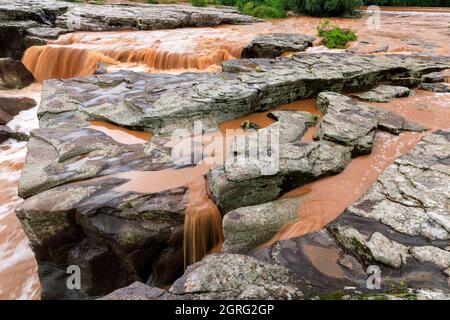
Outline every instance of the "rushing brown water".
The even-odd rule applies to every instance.
[[[316,27],[322,18],[306,17],[294,17],[283,19],[269,20],[261,23],[246,25],[229,25],[206,28],[189,28],[173,30],[146,31],[84,32],[63,35],[45,46],[31,47],[25,53],[23,62],[39,81],[54,78],[64,78],[94,74],[100,62],[110,70],[129,68],[149,72],[180,72],[188,70],[195,71],[220,71],[221,61],[240,57],[243,47],[259,34],[282,32],[316,35]],[[419,15],[411,14],[405,15],[401,12],[382,13],[378,30],[368,23],[367,15],[357,19],[331,18],[331,22],[357,31],[358,40],[349,46],[365,54],[387,45],[387,52],[424,52],[443,54],[450,52],[450,44],[448,40],[448,20],[450,13],[447,9],[438,13],[436,8],[433,13],[423,12]],[[433,14],[440,14],[444,16],[428,16]]]
[[[40,296],[40,287],[37,272],[37,265],[33,253],[28,244],[28,240],[15,214],[14,208],[23,201],[17,196],[17,186],[26,152],[26,143],[17,143],[12,145],[0,145],[0,184],[1,188],[0,199],[0,300],[7,299],[38,299]]]
[[[184,239],[183,243],[184,257],[184,267],[201,260],[204,256],[212,252],[220,252],[223,241],[222,218],[220,211],[215,204],[209,197],[206,191],[206,180],[201,178],[188,184],[189,192],[189,204],[186,212],[184,226]]]
[[[299,222],[284,226],[275,237],[265,245],[269,245],[279,240],[301,236],[319,229],[336,218],[350,205],[359,199],[372,185],[384,169],[391,164],[399,157],[409,152],[420,140],[425,133],[404,132],[398,136],[383,132],[377,132],[373,150],[371,154],[357,157],[351,162],[343,172],[337,175],[325,178],[288,192],[285,196],[304,196],[304,202],[299,209]],[[431,131],[444,128],[450,128],[450,94],[438,94],[417,90],[416,96],[396,99],[388,103],[372,103],[373,105],[390,110],[401,115],[410,120],[415,121],[423,125]]]
[[[56,77],[63,78],[94,73],[98,63],[105,64],[108,71],[126,68],[150,72],[169,71],[218,71],[223,60],[239,57],[242,49],[255,35],[274,32],[292,32],[315,35],[320,18],[298,17],[269,21],[253,25],[155,31],[110,32],[96,33],[78,33],[66,35],[46,46],[29,48],[24,58],[24,62],[40,81]],[[349,205],[358,199],[373,183],[382,171],[397,158],[411,150],[420,139],[422,134],[404,133],[398,136],[377,132],[373,154],[355,158],[342,174],[319,180],[290,192],[284,196],[303,196],[306,202],[299,208],[300,222],[285,226],[268,244],[280,239],[295,237],[319,229],[335,218]],[[17,185],[26,152],[25,143],[15,144],[8,143],[0,145],[0,184],[2,191],[0,198],[0,299],[38,299],[40,295],[36,261],[28,245],[28,241],[14,213],[14,207],[22,201],[17,195]],[[118,174],[130,180],[118,188],[123,191],[154,192],[183,186],[189,189],[189,202],[185,220],[185,264],[190,264],[209,252],[220,250],[222,239],[220,214],[206,192],[204,176],[211,165],[201,164],[194,167],[150,172],[135,171]],[[437,9],[447,15],[434,16],[435,10],[421,9],[425,14],[386,13],[381,16],[381,29],[374,29],[366,24],[366,17],[359,19],[331,19],[332,23],[357,30],[358,40],[349,46],[361,52],[371,53],[381,45],[388,45],[388,52],[421,52],[448,55],[450,51],[450,44],[448,40],[448,10]],[[401,98],[387,104],[373,104],[385,108],[425,125],[432,130],[450,127],[450,94],[437,94],[418,91],[417,97]],[[92,121],[91,128],[102,131],[122,143],[133,144],[148,141],[152,135],[117,127],[104,122]],[[221,125],[221,131],[238,128],[241,122],[248,119],[264,127],[274,122],[264,112],[250,115]],[[324,273],[337,276],[339,271],[328,267],[323,262],[331,253],[311,247],[308,252],[317,265],[323,265]],[[301,110],[319,114],[315,107],[315,100],[310,99],[279,107],[278,109]],[[17,117],[13,121],[24,128],[31,122],[36,121],[35,116],[33,120]],[[311,128],[301,141],[310,141],[314,132]]]
[[[130,180],[117,188],[116,191],[131,192],[154,193],[180,187],[186,187],[189,191],[189,199],[188,206],[185,213],[183,251],[184,249],[184,263],[185,267],[200,260],[208,253],[220,251],[223,242],[222,221],[222,217],[219,210],[213,201],[209,197],[206,190],[206,186],[205,175],[212,166],[200,162],[197,166],[178,169],[169,169],[158,171],[133,171],[115,175],[117,177]]]

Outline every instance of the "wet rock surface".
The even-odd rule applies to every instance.
[[[278,159],[278,168],[273,172],[265,172],[272,165],[269,159],[250,159],[245,162],[228,163],[210,170],[207,176],[209,193],[222,212],[226,213],[234,209],[275,200],[285,192],[325,176],[338,173],[345,169],[350,160],[351,156],[349,148],[332,143],[322,141],[310,143],[288,143],[280,145]]]
[[[26,199],[16,210],[38,260],[44,297],[78,298],[97,297],[136,281],[145,282],[152,286],[165,285],[179,275],[180,252],[185,211],[189,200],[189,191],[184,187],[170,188],[164,191],[147,193],[124,191],[119,187],[131,180],[121,174],[125,172],[155,171],[175,168],[170,156],[171,148],[166,146],[168,136],[163,135],[179,128],[191,129],[195,120],[202,120],[205,128],[216,128],[219,123],[300,99],[315,96],[323,90],[356,91],[382,83],[412,78],[419,79],[422,74],[448,67],[448,61],[418,59],[410,57],[365,57],[346,54],[301,54],[289,59],[256,59],[225,62],[223,73],[169,75],[123,72],[72,79],[47,81],[44,85],[39,110],[40,129],[31,132],[25,167],[19,186],[20,195]],[[280,170],[269,175],[262,175],[261,169],[268,163],[257,159],[246,164],[227,164],[213,169],[208,176],[209,192],[224,213],[242,207],[274,201],[284,192],[318,178],[342,171],[351,159],[350,147],[323,140],[307,143],[299,143],[301,137],[317,119],[306,112],[276,111],[269,115],[279,121],[254,133],[268,132],[273,128],[280,129]],[[233,278],[239,268],[234,266],[228,272],[235,285],[228,281],[217,284],[218,291],[233,285],[225,297],[257,297],[294,298],[310,292],[306,280],[292,287],[277,287],[267,277],[268,286],[256,281],[252,290],[247,291]],[[102,120],[133,129],[156,133],[150,141],[139,144],[123,144],[102,133],[91,128],[90,120]],[[79,264],[84,275],[83,291],[76,297],[64,287],[65,279],[61,272],[70,264]],[[169,294],[198,297],[220,297],[220,292],[206,286],[203,294],[180,285]],[[212,258],[207,266],[195,268],[205,280],[199,284],[199,289],[211,282],[204,271],[211,266],[220,270]],[[254,260],[238,262],[243,265],[254,265]],[[178,281],[187,284],[196,277]],[[377,122],[382,122],[376,113]],[[115,265],[108,269],[104,265]]]
[[[429,83],[445,82],[446,77],[445,76],[443,73],[439,72],[434,72],[422,76],[421,78],[422,82]]]
[[[207,255],[202,261],[190,266],[182,277],[175,282],[169,290],[169,293],[175,295],[181,295],[185,298],[194,299],[297,299],[302,298],[304,294],[299,287],[303,286],[305,292],[310,290],[314,286],[307,281],[302,281],[300,276],[294,274],[284,267],[263,262],[252,257],[234,254]]]
[[[140,282],[137,281],[124,288],[118,289],[111,293],[101,298],[100,300],[159,300],[163,299],[167,295],[166,291],[158,288],[148,286]]]
[[[244,48],[242,54],[242,58],[275,58],[286,52],[295,52],[304,51],[306,48],[311,47],[315,38],[307,35],[291,34],[276,33],[274,34],[270,34],[260,35],[253,39],[251,43]]]
[[[376,129],[384,130],[390,133],[397,134],[404,131],[425,131],[425,128],[416,123],[406,120],[402,117],[392,112],[354,101],[351,98],[341,94],[332,92],[323,92],[318,95],[317,104],[318,109],[325,115],[319,125],[315,135],[315,139],[322,140],[327,140],[350,147],[352,151],[353,156],[370,153],[372,151]]]
[[[125,127],[157,133],[169,132],[181,127],[191,128],[196,120],[202,120],[205,127],[214,127],[221,122],[241,117],[253,112],[263,111],[281,104],[315,96],[321,92],[328,90],[342,92],[359,90],[385,82],[403,81],[410,78],[416,79],[423,74],[434,70],[448,68],[448,59],[424,60],[417,58],[398,56],[359,56],[351,54],[322,54],[297,54],[291,59],[256,59],[230,60],[223,63],[224,72],[204,74],[185,73],[181,75],[161,75],[126,72],[74,79],[49,81],[44,87],[44,97],[40,112],[42,126],[64,126],[69,122],[67,116],[79,115],[93,119],[105,120]],[[77,121],[70,118],[70,123],[75,126]]]
[[[36,106],[36,102],[34,99],[26,97],[4,97],[0,96],[0,124],[5,124],[9,122],[12,118],[22,111],[27,110]]]
[[[259,21],[258,19],[241,14],[238,10],[228,7],[219,8],[213,7],[204,7],[200,8],[187,5],[175,4],[160,4],[156,5],[146,4],[134,4],[132,5],[78,5],[71,8],[64,14],[58,17],[56,21],[57,26],[65,28],[69,25],[71,29],[79,30],[102,31],[125,29],[153,30],[160,29],[169,29],[185,27],[215,26],[222,24],[234,24],[251,23]]]
[[[225,241],[222,248],[222,252],[239,253],[247,253],[262,244],[269,240],[279,231],[281,227],[287,224],[298,220],[298,209],[302,200],[299,198],[288,198],[270,202],[236,209],[229,212],[224,216],[222,224],[224,232]]]
[[[411,90],[409,88],[400,86],[396,86],[380,85],[369,91],[361,94],[354,95],[362,100],[376,102],[388,102],[392,99],[402,97],[406,97],[412,94]]]
[[[449,131],[440,130],[427,136],[408,154],[398,159],[386,169],[367,193],[327,228],[342,246],[367,265],[378,264],[385,274],[390,273],[393,278],[404,279],[410,287],[442,290],[449,292],[448,276],[449,261],[448,240],[450,236],[448,223],[449,213],[449,175],[450,135]]]
[[[0,89],[18,89],[23,88],[31,84],[34,80],[33,76],[25,67],[20,61],[16,61],[10,58],[0,58]]]
[[[422,83],[420,87],[422,89],[434,92],[441,93],[446,93],[450,92],[450,86],[448,83],[440,82],[438,83]]]
[[[40,21],[38,22],[49,24],[55,21],[56,17],[60,14],[64,13],[68,8],[72,6],[70,3],[61,1],[47,0],[22,0],[8,1],[3,1],[0,5],[0,20],[29,20]]]
[[[28,46],[26,42],[26,32],[28,28],[34,28],[40,25],[36,22],[31,20],[19,21],[8,20],[2,21],[0,18],[0,57],[9,57],[20,61],[25,50]]]
[[[137,3],[130,4],[98,5],[50,0],[7,0],[0,2],[0,57],[10,57],[20,60],[24,52],[28,47],[46,44],[48,40],[55,39],[62,34],[75,31],[104,31],[137,29],[144,30],[169,29],[185,27],[216,26],[222,24],[240,24],[253,23],[259,20],[250,16],[243,15],[238,11],[229,7],[218,8],[214,7],[199,8],[187,5],[177,5],[165,4],[157,5]]]
[[[151,194],[143,194],[135,192],[123,192],[115,189],[128,180],[113,177],[72,183],[45,191],[27,199],[16,211],[30,240],[30,244],[41,266],[54,262],[58,268],[73,264],[81,267],[84,278],[80,297],[93,296],[106,293],[128,284],[132,280],[144,280],[148,278],[152,266],[162,250],[173,245],[178,248],[182,244],[172,240],[183,224],[185,211],[187,204],[186,188],[178,188]],[[44,296],[53,292],[53,286],[58,284],[54,280],[49,287],[43,287]],[[62,277],[61,281],[65,283],[66,279]]]

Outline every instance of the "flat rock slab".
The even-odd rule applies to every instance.
[[[26,31],[28,36],[35,37],[41,39],[47,39],[52,40],[56,39],[61,35],[66,33],[73,32],[73,30],[64,28],[54,27],[34,27],[32,28],[28,28]]]
[[[21,221],[40,266],[40,270],[45,266],[53,272],[72,264],[80,266],[85,277],[82,281],[82,291],[77,291],[78,298],[105,294],[136,280],[145,281],[152,271],[152,264],[157,262],[161,252],[165,249],[173,253],[175,265],[166,265],[171,279],[178,272],[177,268],[183,261],[177,252],[182,245],[182,237],[184,214],[187,207],[188,197],[186,188],[182,187],[154,193],[125,192],[117,189],[129,180],[125,178],[111,176],[102,178],[70,183],[40,193],[27,199],[17,210],[17,215]],[[67,279],[63,278],[50,282],[46,281],[46,274],[41,273],[44,297],[50,297],[55,294],[56,288],[64,284]],[[66,298],[72,291],[66,289],[57,299]],[[153,281],[158,285],[158,279],[156,274]],[[111,267],[101,267],[107,264]]]
[[[242,54],[242,58],[275,58],[286,52],[298,52],[303,51],[307,48],[312,46],[315,39],[316,38],[306,35],[283,33],[276,33],[272,34],[259,35],[253,39],[251,43],[244,48]]]
[[[48,24],[54,22],[57,16],[66,12],[68,8],[72,6],[69,2],[50,0],[5,0],[0,3],[0,20],[32,20]]]
[[[376,129],[383,130],[393,134],[398,134],[404,131],[414,131],[419,132],[427,130],[415,122],[409,121],[398,115],[390,111],[354,101],[350,97],[334,92],[323,92],[318,95],[317,102],[317,108],[325,115],[319,124],[314,138],[318,140],[324,139],[350,147],[352,151],[353,156],[370,153],[372,151]]]
[[[449,67],[449,60],[423,60],[419,58],[397,56],[361,56],[350,54],[297,54],[291,59],[255,59],[231,60],[223,63],[224,73],[168,75],[144,74],[126,72],[73,79],[47,81],[43,89],[43,98],[39,113],[41,120],[41,126],[67,126],[69,122],[75,125],[75,119],[65,119],[69,115],[81,114],[85,117],[104,120],[123,126],[156,133],[169,132],[181,127],[191,128],[196,120],[203,120],[206,125],[215,126],[221,122],[241,117],[254,112],[261,111],[301,99],[317,96],[321,91],[360,91],[383,82],[402,82],[406,79],[418,79],[422,74]]]
[[[250,16],[243,15],[236,9],[229,7],[218,8],[214,7],[196,7],[188,5],[176,4],[140,4],[136,3],[132,5],[125,4],[123,5],[91,5],[85,4],[72,6],[65,14],[58,16],[55,24],[60,27],[77,30],[96,31],[102,31],[126,29],[152,30],[163,29],[169,29],[187,27],[195,27],[216,26],[222,24],[237,24],[254,23],[260,20]]]
[[[400,86],[380,85],[369,91],[361,94],[356,94],[355,96],[362,100],[374,102],[388,102],[395,98],[405,97],[409,96],[413,93],[409,88]]]

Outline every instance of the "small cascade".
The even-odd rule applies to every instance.
[[[224,241],[222,227],[222,217],[219,210],[213,201],[209,197],[206,191],[206,183],[204,179],[198,179],[188,184],[189,190],[189,204],[186,212],[184,226],[184,239],[183,243],[184,255],[184,263],[185,267],[196,262],[201,260],[206,255],[215,252],[220,252],[223,241]]]

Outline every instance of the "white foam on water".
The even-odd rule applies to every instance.
[[[0,187],[3,198],[0,204],[0,255],[0,298],[5,299],[30,299],[39,297],[39,282],[36,267],[33,263],[34,255],[31,249],[27,238],[22,230],[18,220],[15,216],[15,207],[23,201],[18,195],[17,185],[21,175],[21,170],[27,151],[27,142],[19,142],[13,139],[9,139],[0,145]],[[32,130],[38,128],[37,107],[22,111],[11,120],[7,125],[14,131],[28,134]],[[1,92],[1,96],[18,97],[30,97],[40,103],[40,96],[41,84],[33,84],[21,90],[6,90]]]

